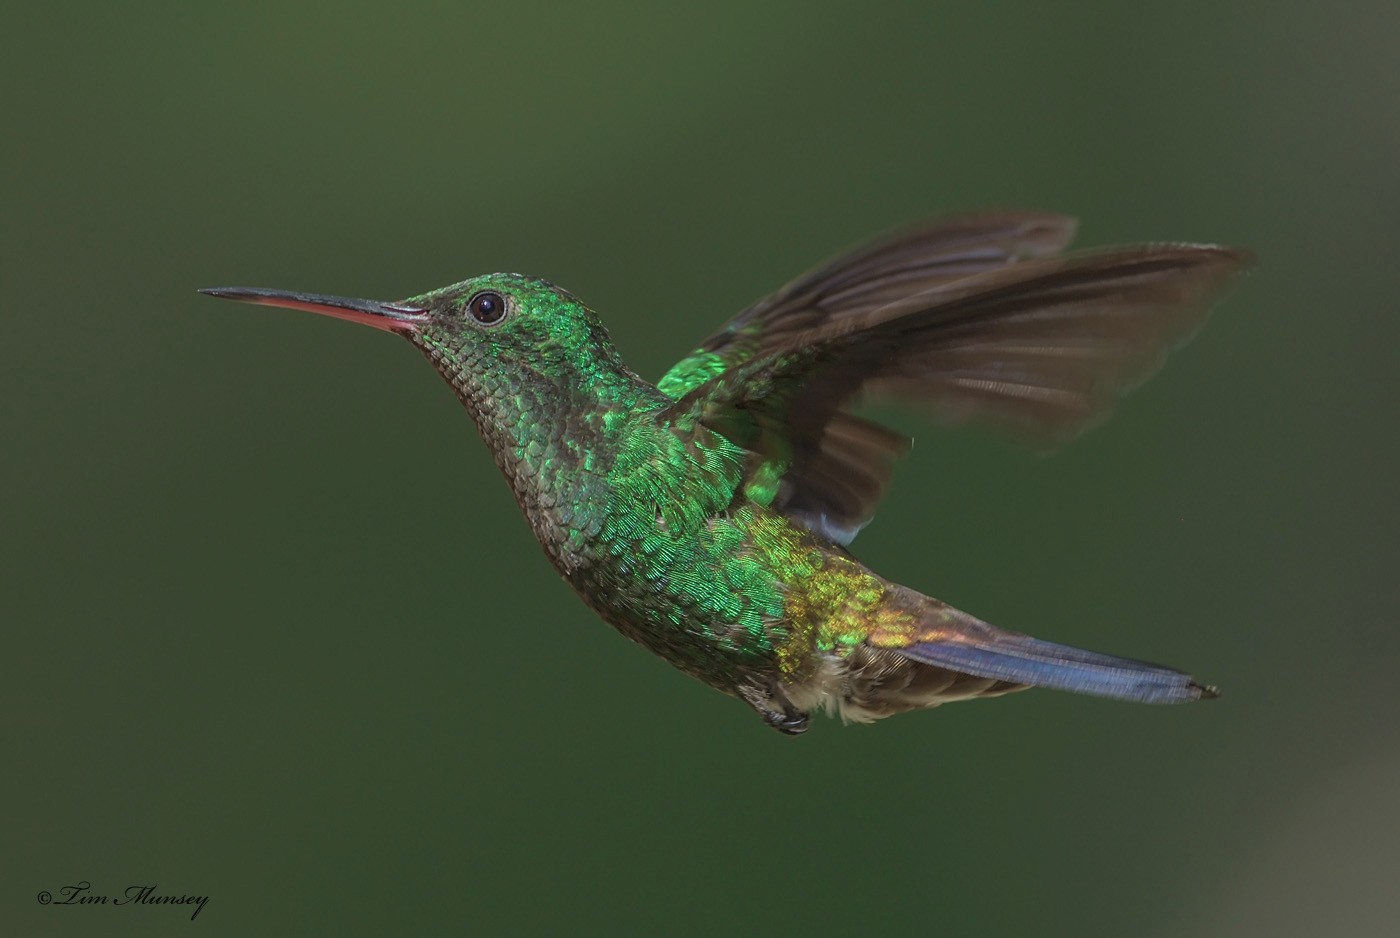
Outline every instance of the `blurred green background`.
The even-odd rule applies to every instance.
[[[8,935],[576,933],[1256,936],[1389,933],[1400,913],[1400,732],[1396,405],[1400,278],[1400,13],[1393,3],[1320,4],[1288,3],[515,5],[435,3],[73,4],[5,11],[0,459],[0,748],[0,923]],[[554,279],[602,312],[629,361],[654,377],[730,313],[828,255],[883,229],[935,213],[997,205],[1080,215],[1082,244],[1174,238],[1250,245],[1263,259],[1201,334],[1103,427],[1047,458],[974,431],[943,432],[911,419],[917,446],[856,552],[876,569],[1012,629],[1188,668],[1227,692],[1213,705],[1151,709],[1040,691],[847,729],[825,719],[797,741],[623,641],[581,605],[545,562],[469,422],[433,371],[402,341],[316,317],[215,303],[194,288],[234,282],[391,299],[503,268]],[[83,880],[111,895],[136,882],[212,897],[193,925],[182,908],[41,908],[35,894]]]

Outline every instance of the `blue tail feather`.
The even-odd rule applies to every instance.
[[[904,655],[924,663],[977,676],[1022,684],[1146,703],[1177,703],[1218,696],[1218,690],[1195,682],[1190,675],[1158,665],[1091,652],[997,629],[983,624],[975,637],[920,643],[899,649]]]

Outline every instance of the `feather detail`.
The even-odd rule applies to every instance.
[[[741,315],[702,347],[707,377],[697,385],[675,379],[670,392],[689,386],[658,418],[679,428],[706,426],[754,454],[749,468],[781,478],[773,507],[839,543],[846,543],[871,517],[906,442],[898,434],[844,410],[862,395],[887,399],[929,410],[950,423],[982,418],[1043,444],[1061,443],[1104,415],[1115,397],[1140,383],[1160,366],[1168,350],[1184,341],[1201,325],[1212,301],[1252,259],[1248,252],[1211,245],[1158,244],[1021,260],[1006,248],[912,260],[934,240],[924,228],[911,245],[892,240],[855,256],[857,261],[823,268]],[[1026,254],[1060,247],[1071,228],[1025,222],[1039,237],[1026,239]],[[970,257],[997,257],[998,263],[975,269]],[[922,280],[904,276],[915,267],[926,275]],[[832,296],[841,302],[831,309],[821,304]]]

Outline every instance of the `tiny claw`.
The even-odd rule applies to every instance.
[[[796,708],[775,684],[765,687],[745,683],[736,689],[736,694],[760,715],[766,724],[786,735],[795,736],[804,733],[809,727],[810,719],[808,714]]]
[[[793,708],[782,711],[766,710],[761,713],[766,724],[786,735],[793,736],[802,735],[810,726],[810,719],[808,714]]]

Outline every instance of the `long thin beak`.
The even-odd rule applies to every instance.
[[[202,294],[254,304],[289,308],[307,311],[367,325],[381,330],[393,332],[415,331],[430,320],[426,310],[378,301],[265,289],[237,287],[199,289]]]

